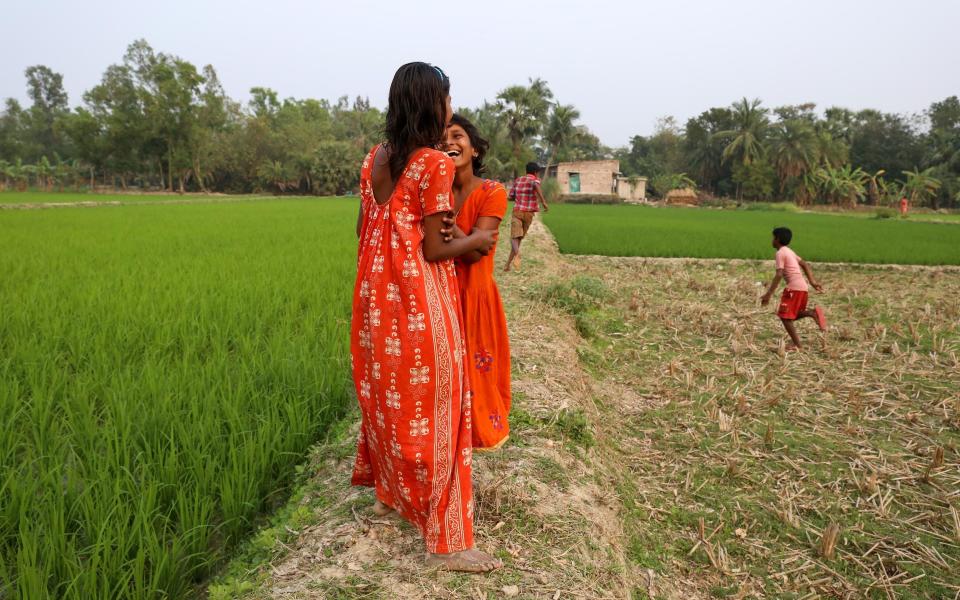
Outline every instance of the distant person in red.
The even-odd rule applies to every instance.
[[[515,201],[511,222],[511,251],[505,265],[504,271],[511,271],[515,258],[518,268],[520,263],[520,246],[541,204],[544,211],[549,211],[548,206],[541,189],[538,175],[542,169],[536,162],[531,162],[526,165],[526,175],[515,179],[508,195],[508,199]]]
[[[788,351],[801,350],[801,343],[793,322],[801,318],[808,317],[815,319],[821,331],[826,331],[826,320],[822,308],[818,306],[811,310],[807,310],[808,290],[807,280],[818,292],[822,292],[822,286],[815,279],[809,265],[788,247],[792,237],[791,229],[780,227],[773,230],[772,246],[777,250],[775,262],[776,274],[767,291],[761,298],[761,304],[766,306],[775,290],[779,287],[781,280],[785,280],[786,284],[777,313],[792,341],[792,345],[787,347]]]
[[[906,216],[908,211],[908,200],[905,196],[901,198],[899,206],[900,206],[900,213],[902,216]]]

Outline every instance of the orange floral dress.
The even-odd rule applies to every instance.
[[[471,409],[473,418],[472,437],[474,447],[478,449],[495,449],[504,443],[510,434],[508,418],[511,401],[511,369],[509,343],[506,319],[500,294],[494,278],[494,252],[492,251],[477,262],[469,264],[457,259],[456,264],[461,296],[467,351],[467,365],[472,393]],[[493,217],[503,220],[507,210],[507,192],[501,184],[486,179],[465,201],[457,216],[457,224],[462,231],[469,234],[480,217]]]
[[[472,449],[470,427],[470,404],[464,369],[464,345],[454,261],[426,262],[422,250],[424,217],[449,210],[454,169],[451,159],[439,151],[424,148],[415,152],[386,203],[378,206],[372,191],[371,174],[375,147],[363,162],[360,181],[362,214],[351,328],[352,373],[362,417],[352,484],[375,488],[377,499],[394,508],[421,531],[430,553],[456,552],[473,547]]]

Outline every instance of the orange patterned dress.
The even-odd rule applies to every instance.
[[[473,506],[471,472],[470,404],[464,370],[464,345],[454,261],[426,262],[422,250],[424,217],[451,209],[451,188],[455,170],[450,158],[438,151],[424,148],[414,153],[388,201],[378,206],[370,182],[375,147],[363,162],[360,181],[362,217],[351,329],[352,374],[362,415],[357,455],[352,480],[353,485],[374,487],[378,500],[392,507],[420,529],[430,553],[451,553],[473,547]]]
[[[457,260],[457,275],[459,280],[467,348],[467,365],[472,393],[471,409],[473,418],[472,437],[476,449],[494,449],[503,444],[509,436],[508,418],[511,401],[511,370],[509,343],[506,319],[500,294],[494,278],[494,253],[492,250],[478,262],[470,264]],[[507,193],[501,184],[486,179],[465,201],[457,216],[457,226],[468,235],[480,217],[493,217],[503,220],[507,210]]]

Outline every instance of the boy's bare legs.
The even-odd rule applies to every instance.
[[[793,343],[794,347],[801,350],[801,344],[795,326],[795,322],[803,318],[811,318],[817,321],[816,309],[812,310],[805,310],[797,313],[797,318],[792,320],[781,318],[784,326]]]
[[[519,263],[520,249],[520,244],[523,238],[511,238],[511,251],[503,271],[510,271],[513,262],[516,257]]]
[[[795,348],[799,350],[802,346],[801,345],[800,340],[795,328],[795,320],[780,318],[788,334],[792,341]]]

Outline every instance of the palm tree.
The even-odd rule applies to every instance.
[[[279,193],[283,193],[288,189],[291,178],[289,171],[285,165],[279,161],[268,161],[263,163],[258,170],[258,176],[261,181],[276,188]]]
[[[808,171],[795,179],[792,185],[792,195],[797,206],[807,206],[811,204],[821,186],[821,179],[818,177],[819,171]]]
[[[846,143],[840,138],[836,137],[825,128],[821,128],[816,137],[817,147],[818,163],[829,168],[835,168],[845,164],[848,160],[849,149]]]
[[[570,140],[576,133],[577,129],[574,123],[580,116],[579,111],[572,105],[566,105],[556,104],[553,110],[544,135],[544,141],[548,144],[549,150],[548,166],[553,163],[562,146]]]
[[[701,143],[689,142],[685,144],[689,166],[693,172],[707,187],[711,187],[709,183],[718,179],[723,171],[723,150],[725,146],[717,134],[710,134]]]
[[[790,120],[779,123],[773,130],[771,138],[770,151],[772,158],[772,163],[777,172],[780,184],[780,191],[783,192],[798,179],[815,167],[817,160],[817,142],[815,133],[812,127],[806,122],[798,120]]]
[[[734,129],[718,132],[717,135],[730,140],[723,151],[723,161],[733,160],[738,163],[748,165],[762,157],[764,153],[763,141],[769,122],[767,116],[767,109],[761,107],[761,102],[758,98],[751,101],[745,98],[733,104]]]
[[[901,171],[907,178],[904,187],[905,193],[909,193],[911,205],[921,205],[927,198],[934,198],[937,191],[941,186],[941,181],[932,176],[934,168],[930,167],[921,172],[916,168],[912,171]]]
[[[530,80],[530,86],[514,85],[505,89],[497,95],[498,105],[504,117],[509,139],[511,141],[514,164],[514,176],[518,175],[521,159],[521,149],[524,141],[538,133],[549,108],[549,102],[552,97],[552,93],[546,86],[546,82],[540,79]]]

